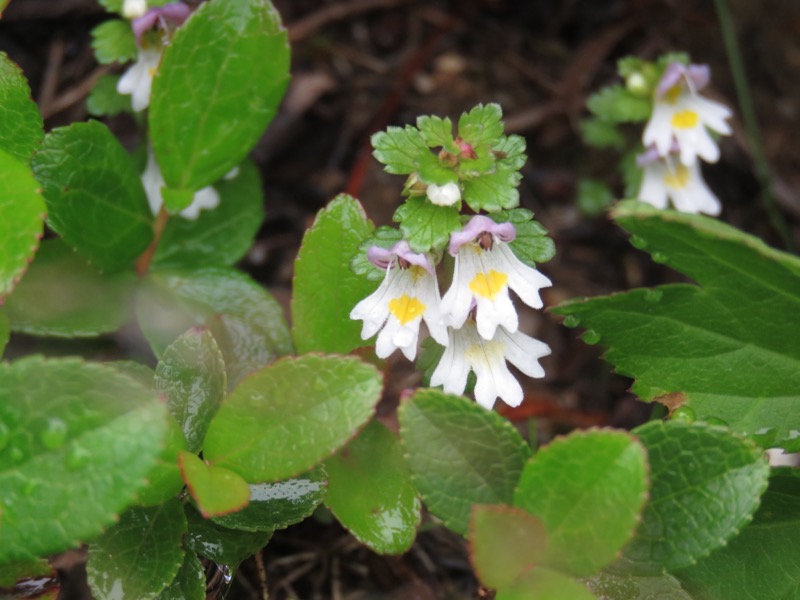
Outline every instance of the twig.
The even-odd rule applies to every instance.
[[[65,51],[65,41],[58,35],[51,43],[48,49],[47,59],[39,91],[38,100],[42,112],[48,109],[58,88],[58,83]]]
[[[268,589],[266,571],[262,554],[259,550],[254,556],[261,592],[261,596],[262,600],[269,600],[269,596]]]
[[[101,66],[96,69],[86,78],[47,104],[41,104],[41,110],[43,119],[47,119],[57,114],[86,97],[93,88],[99,78],[111,71],[112,66]]]
[[[376,10],[389,8],[417,2],[420,0],[352,0],[348,2],[330,4],[313,13],[302,18],[288,26],[289,42],[297,42],[307,39],[330,23],[360,14]]]
[[[161,209],[156,219],[153,227],[154,231],[153,239],[151,243],[138,259],[136,262],[135,269],[137,275],[142,276],[146,275],[163,233],[169,218],[169,214],[166,209],[166,207],[162,205]]]

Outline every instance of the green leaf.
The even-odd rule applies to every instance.
[[[360,335],[360,322],[349,319],[349,313],[358,302],[374,291],[374,285],[350,271],[349,261],[355,254],[362,240],[372,232],[372,226],[358,201],[347,195],[338,195],[325,209],[319,212],[314,223],[305,235],[296,261],[291,310],[293,318],[293,336],[298,353],[313,351],[340,353],[344,354],[364,345]]]
[[[418,490],[428,509],[454,531],[466,535],[473,504],[511,504],[517,482],[526,460],[530,455],[530,449],[513,426],[498,414],[486,410],[465,398],[428,389],[419,391],[399,408],[400,433],[408,464]]]
[[[188,532],[184,540],[184,546],[190,550],[217,563],[229,567],[232,571],[245,559],[253,555],[266,545],[272,535],[272,531],[262,532],[250,532],[228,529],[217,524],[209,519],[205,519],[188,503],[185,508],[188,525]]]
[[[632,431],[647,448],[652,477],[650,497],[634,539],[625,549],[621,567],[645,574],[669,571],[690,565],[726,543],[750,520],[758,505],[760,496],[767,486],[769,467],[762,451],[748,440],[736,437],[726,428],[675,421],[668,422],[652,421]]]
[[[206,463],[191,452],[180,452],[178,461],[183,477],[192,496],[196,502],[201,515],[206,518],[228,514],[244,508],[248,503],[250,492],[248,485],[240,476],[227,469]]]
[[[122,514],[118,523],[90,543],[87,567],[88,582],[94,597],[99,600],[114,599],[148,600],[156,598],[175,578],[184,560],[184,555],[181,545],[183,536],[187,531],[187,523],[180,500],[174,499],[164,504],[148,508],[132,508]]]
[[[170,188],[182,190],[197,190],[219,179],[245,158],[274,116],[288,82],[289,52],[287,34],[272,3],[252,0],[219,0],[202,4],[177,31],[164,52],[161,64],[153,82],[149,116],[149,126],[153,147],[165,180]]]
[[[121,19],[110,19],[93,28],[91,32],[92,40],[91,44],[99,64],[110,64],[116,62],[122,63],[136,59],[138,53],[135,35],[129,22]]]
[[[475,212],[482,211],[492,212],[504,209],[512,209],[517,207],[519,203],[519,192],[517,188],[521,179],[520,172],[508,168],[499,163],[496,170],[462,182],[463,199]]]
[[[624,431],[592,430],[557,439],[539,451],[525,466],[514,496],[514,504],[541,519],[547,528],[548,542],[544,565],[578,577],[588,577],[613,561],[624,544],[631,538],[638,523],[647,492],[647,463],[644,447]]]
[[[479,104],[467,112],[462,114],[458,123],[458,135],[475,148],[482,146],[494,147],[500,140],[503,134],[502,110],[499,104],[491,103],[485,105]]]
[[[629,151],[622,156],[619,163],[618,168],[624,184],[624,197],[629,198],[637,198],[643,177],[643,170],[637,163],[637,156],[642,150],[640,147],[633,150]]]
[[[426,144],[429,148],[441,147],[445,150],[453,154],[457,154],[460,150],[453,138],[453,124],[450,118],[446,117],[443,119],[437,116],[421,116],[417,118],[416,125]]]
[[[679,581],[674,577],[668,574],[658,576],[642,577],[630,575],[621,575],[604,572],[587,579],[588,588],[601,600],[694,600],[691,596],[684,591]]]
[[[525,153],[526,147],[526,143],[525,138],[517,135],[501,136],[499,143],[491,150],[498,164],[509,170],[520,170],[528,158]]]
[[[360,434],[336,454],[325,462],[328,479],[328,492],[324,502],[342,524],[359,540],[379,554],[401,554],[410,548],[414,541],[421,517],[421,506],[404,460],[398,439],[384,426],[373,420]]]
[[[212,519],[217,523],[228,528],[246,531],[271,531],[285,528],[301,521],[310,516],[322,501],[326,493],[325,471],[320,466],[309,472],[292,479],[275,483],[250,484],[249,503],[241,511]]]
[[[434,205],[425,198],[418,197],[410,198],[396,210],[393,218],[395,222],[399,222],[403,236],[414,252],[426,252],[434,248],[442,248],[448,243],[450,234],[462,228],[458,211],[452,207]]]
[[[166,410],[152,392],[110,368],[73,359],[49,360],[32,356],[12,364],[0,363],[0,509],[2,516],[0,523],[0,563],[60,552],[99,533],[130,503],[161,450],[167,426]]]
[[[114,116],[123,112],[132,112],[131,97],[129,94],[124,95],[119,93],[116,89],[120,76],[109,74],[100,77],[90,93],[86,100],[86,108],[90,115],[97,116]]]
[[[209,427],[204,448],[204,459],[238,473],[250,482],[278,481],[308,470],[340,448],[372,415],[382,391],[381,375],[374,367],[351,357],[307,355],[296,358],[285,358],[251,375],[229,395]]]
[[[13,588],[16,582],[22,579],[31,579],[50,578],[57,579],[57,575],[55,571],[45,559],[32,559],[27,561],[0,564],[0,589],[5,588]],[[11,596],[9,600],[16,597]]]
[[[291,338],[280,306],[270,294],[244,274],[229,268],[209,267],[204,269],[154,271],[147,277],[137,297],[136,310],[140,326],[157,356],[161,356],[168,345],[192,326],[205,326],[210,329],[222,353],[226,368],[229,390],[247,375],[279,357],[292,352]]]
[[[156,368],[154,381],[155,389],[166,396],[168,410],[181,426],[190,452],[198,452],[202,447],[202,443],[211,420],[216,413],[225,396],[226,384],[225,365],[220,351],[211,333],[206,329],[196,327],[189,330],[166,348]]]
[[[402,239],[402,235],[400,231],[394,228],[386,226],[381,226],[374,230],[365,240],[361,242],[350,263],[351,270],[357,275],[362,276],[371,281],[381,281],[386,275],[386,270],[378,267],[369,261],[367,254],[370,247],[374,245],[386,249],[390,249],[394,244]]]
[[[206,596],[206,578],[204,569],[197,556],[193,551],[187,551],[184,556],[184,561],[176,577],[161,593],[158,597],[158,600],[205,600]]]
[[[499,211],[488,215],[497,223],[510,222],[516,227],[516,237],[510,244],[515,255],[524,263],[535,268],[537,263],[548,262],[555,254],[555,246],[552,239],[548,237],[546,229],[539,223],[533,219],[533,212],[522,208],[506,211]]]
[[[595,117],[586,119],[580,122],[580,129],[581,135],[585,144],[601,148],[608,147],[616,149],[624,148],[626,141],[624,136],[615,123],[604,119]]]
[[[535,567],[524,576],[510,588],[498,591],[494,600],[595,600],[595,596],[590,592],[584,584],[558,572],[542,567]],[[616,598],[608,600],[621,600]]]
[[[71,337],[90,337],[119,329],[131,316],[130,306],[135,278],[132,272],[101,274],[59,239],[51,239],[43,242],[25,276],[7,302],[7,314],[13,331],[44,336]]]
[[[372,135],[371,142],[375,159],[385,165],[385,169],[388,173],[397,174],[409,174],[414,173],[419,169],[420,161],[425,154],[432,154],[421,132],[410,124],[404,128],[391,126],[385,131],[378,132]]]
[[[614,123],[634,123],[647,120],[650,116],[652,111],[652,100],[647,97],[637,96],[621,85],[616,84],[605,88],[589,97],[587,104],[588,110],[601,119]]]
[[[137,503],[143,506],[153,506],[164,503],[174,497],[185,487],[178,464],[178,454],[186,449],[186,441],[180,427],[174,419],[168,417],[167,422],[168,428],[164,447],[154,465],[146,475],[147,485],[136,493]],[[150,380],[152,384],[152,375]]]
[[[579,323],[610,349],[605,356],[619,372],[636,378],[632,391],[648,402],[668,393],[681,394],[681,402],[692,408],[700,421],[714,417],[725,421],[733,430],[748,434],[770,432],[771,446],[790,445],[800,427],[800,321],[788,316],[800,314],[800,258],[770,248],[757,239],[711,218],[658,210],[646,204],[626,201],[617,205],[612,213],[621,226],[633,234],[632,244],[649,251],[657,262],[663,262],[694,279],[700,285],[678,284],[585,300],[572,300],[552,310]]]
[[[1,357],[9,340],[10,334],[10,330],[9,326],[8,319],[4,311],[0,310],[0,357]]]
[[[471,560],[480,579],[486,586],[501,589],[509,587],[525,573],[540,563],[546,549],[547,533],[544,526],[540,520],[521,510],[505,506],[475,506],[472,512],[470,531]]]
[[[43,122],[37,106],[31,98],[31,92],[26,78],[17,65],[4,53],[0,51],[0,146],[1,150],[26,164],[44,137]],[[6,168],[4,165],[0,172],[4,172]]]
[[[800,559],[797,542],[800,531],[800,481],[795,470],[780,470],[770,479],[768,491],[762,496],[761,505],[752,522],[725,547],[716,551],[693,567],[680,571],[677,575],[694,600],[790,600],[800,597]]]
[[[0,301],[12,290],[26,268],[39,243],[43,230],[43,221],[45,206],[38,185],[27,166],[12,156],[0,150],[0,214],[4,215],[0,222],[0,238],[2,242],[0,249]],[[0,117],[4,114],[0,107]]]
[[[225,266],[234,264],[244,256],[251,247],[255,236],[264,218],[262,187],[257,168],[249,159],[238,166],[239,173],[230,179],[224,178],[216,182],[214,187],[220,196],[220,205],[213,210],[202,210],[196,220],[174,217],[168,221],[153,259],[153,267],[162,268],[202,267],[213,265]]]
[[[129,265],[146,249],[152,239],[152,218],[139,174],[130,157],[106,126],[96,121],[90,121],[56,129],[47,135],[41,149],[34,157],[32,165],[34,173],[43,187],[48,211],[48,225],[63,237],[65,242],[102,270],[116,270]]]
[[[616,199],[614,194],[610,187],[604,182],[594,179],[583,178],[578,181],[577,198],[577,204],[582,213],[589,216],[597,216],[603,214]]]

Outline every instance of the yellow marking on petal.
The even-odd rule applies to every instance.
[[[426,306],[416,298],[404,294],[399,298],[392,299],[389,303],[389,310],[397,319],[403,325],[419,317],[424,313]]]
[[[470,290],[477,295],[493,300],[505,287],[508,279],[507,274],[491,270],[488,274],[481,272],[476,275],[469,284]]]
[[[684,188],[688,183],[691,175],[689,169],[680,163],[673,171],[666,173],[663,179],[666,186],[677,188]]]
[[[690,129],[696,127],[699,122],[699,116],[695,111],[689,110],[682,110],[684,111],[679,111],[674,114],[671,120],[672,127],[679,129]]]
[[[671,87],[663,96],[664,100],[671,105],[674,105],[678,100],[682,94],[683,90],[680,84],[678,84]]]

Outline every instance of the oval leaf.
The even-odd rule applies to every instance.
[[[399,416],[401,437],[408,464],[417,487],[427,507],[451,529],[462,534],[467,534],[472,504],[510,504],[513,498],[514,489],[526,460],[530,455],[530,449],[513,426],[497,414],[486,410],[465,398],[446,394],[435,390],[421,390],[399,408]]]
[[[407,469],[398,440],[391,432],[378,422],[372,421],[359,435],[325,463],[328,479],[328,492],[324,502],[342,524],[358,539],[376,552],[384,554],[400,554],[409,549],[414,540],[421,517],[419,500]]]
[[[286,358],[252,375],[239,385],[228,397],[210,426],[204,447],[204,458],[212,463],[232,470],[251,482],[278,481],[308,470],[342,446],[370,418],[381,395],[382,381],[379,372],[373,367],[354,358],[306,355],[298,358]]]
[[[221,565],[226,566],[231,570],[235,570],[239,563],[257,552],[266,545],[272,534],[271,532],[250,532],[228,529],[217,524],[209,519],[205,519],[188,503],[185,507],[186,516],[188,523],[188,532],[184,540],[185,547],[190,550]]]
[[[559,572],[542,567],[537,567],[526,574],[511,587],[498,591],[494,600],[596,600],[596,598],[581,581],[577,581]],[[615,598],[612,600],[623,600]]]
[[[26,164],[44,136],[42,117],[37,106],[31,98],[31,92],[26,79],[24,75],[17,65],[11,61],[5,53],[0,53],[0,122],[0,148],[12,156]],[[6,170],[0,167],[0,173]]]
[[[646,498],[647,484],[647,466],[644,448],[627,433],[607,430],[595,430],[577,433],[556,440],[539,451],[528,463],[522,473],[514,498],[515,505],[542,519],[548,531],[548,546],[544,565],[580,577],[591,575],[614,560],[622,547],[632,536]]]
[[[250,491],[246,482],[238,475],[224,468],[208,464],[190,452],[184,452],[179,453],[178,462],[183,478],[203,517],[208,518],[212,516],[224,515],[242,509],[247,505]]]
[[[204,569],[197,556],[192,550],[185,553],[183,564],[173,582],[158,596],[159,600],[206,600],[206,577]]]
[[[272,3],[256,0],[217,0],[203,4],[177,32],[166,49],[153,83],[149,120],[153,147],[165,179],[170,187],[183,190],[197,190],[216,181],[242,160],[252,148],[275,114],[288,82],[289,50],[287,34]]]
[[[136,501],[143,506],[153,506],[167,501],[177,495],[183,489],[184,484],[178,464],[178,457],[179,453],[186,450],[186,442],[180,426],[170,417],[167,421],[168,428],[165,445],[154,465],[147,475],[147,485],[136,494]]]

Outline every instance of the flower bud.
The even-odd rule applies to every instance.
[[[461,199],[461,193],[458,184],[454,182],[450,182],[442,186],[435,184],[430,184],[427,189],[427,198],[434,204],[440,206],[451,206],[456,203]]]
[[[122,11],[123,16],[128,19],[134,19],[143,16],[147,11],[147,0],[124,0]]]

